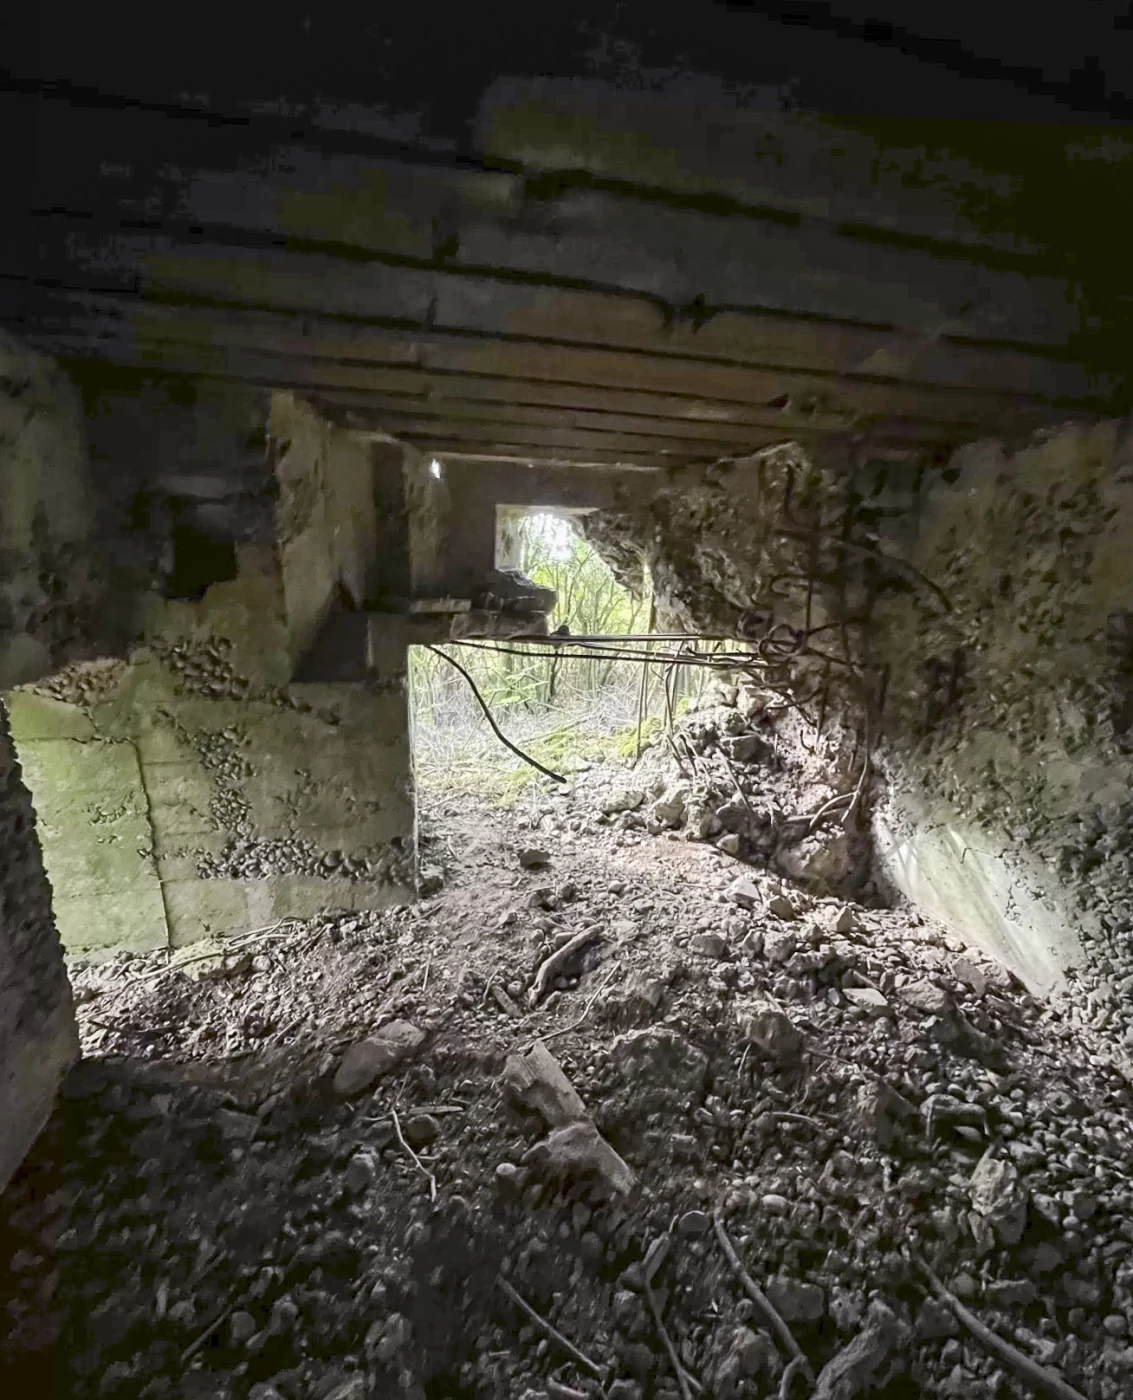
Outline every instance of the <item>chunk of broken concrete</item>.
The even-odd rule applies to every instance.
[[[601,810],[606,816],[634,810],[642,805],[645,800],[645,793],[637,789],[624,789],[614,791],[606,795],[601,802]]]
[[[1026,1226],[1028,1194],[1014,1165],[1009,1162],[985,1155],[978,1164],[969,1182],[968,1191],[974,1209],[987,1220],[1004,1244],[1017,1245],[1021,1240]]]
[[[786,1322],[815,1323],[824,1317],[826,1310],[826,1301],[824,1289],[811,1283],[781,1276],[775,1276],[768,1280],[766,1287],[766,1296]]]
[[[988,988],[988,979],[982,970],[970,959],[961,957],[955,960],[952,966],[952,975],[970,989],[976,996],[981,998],[986,995]]]
[[[729,898],[740,907],[751,910],[755,909],[763,903],[763,895],[758,885],[748,877],[740,877],[730,887],[728,893]]]
[[[335,1075],[333,1085],[335,1093],[344,1098],[352,1097],[368,1088],[380,1078],[391,1071],[416,1051],[425,1039],[424,1032],[410,1022],[399,1020],[389,1023],[366,1039],[355,1044],[346,1051]]]
[[[834,931],[840,934],[848,934],[857,930],[857,920],[856,915],[852,907],[847,905],[840,910],[834,924]]]
[[[950,994],[928,979],[921,979],[899,989],[900,999],[914,1009],[926,1014],[937,1015],[947,1014],[954,1006]]]
[[[803,1037],[789,1017],[783,1012],[771,1007],[760,1007],[740,1018],[741,1033],[764,1055],[778,1064],[787,1064],[796,1062],[802,1053]]]
[[[686,789],[678,787],[669,791],[652,804],[650,814],[657,823],[664,826],[673,827],[680,825],[684,821],[688,800],[688,793]]]
[[[932,1026],[932,1033],[937,1042],[952,1051],[974,1060],[997,1072],[1004,1072],[1009,1066],[1008,1056],[1002,1046],[972,1024],[960,1011],[954,1009],[936,1019]]]
[[[884,994],[875,988],[865,987],[843,987],[843,994],[850,1003],[875,1015],[884,1015],[891,1012],[891,1006]]]
[[[598,1178],[615,1194],[627,1194],[636,1183],[635,1173],[601,1135],[592,1121],[586,1119],[554,1130],[545,1140],[536,1144],[524,1155],[523,1162],[533,1164],[556,1178],[567,1179],[579,1176],[593,1176]]]
[[[540,1114],[550,1127],[555,1128],[588,1118],[586,1107],[555,1058],[541,1041],[537,1041],[528,1050],[508,1057],[500,1080],[505,1094],[529,1110]]]
[[[764,931],[763,952],[768,961],[774,963],[786,963],[795,953],[797,946],[797,939],[795,933],[789,930],[773,927]]]
[[[898,1343],[900,1330],[894,1313],[882,1304],[875,1303],[866,1326],[848,1345],[835,1354],[820,1372],[811,1400],[855,1400],[856,1396],[872,1394],[878,1389],[891,1354]]]
[[[854,1120],[861,1134],[884,1150],[890,1148],[896,1137],[900,1120],[915,1117],[917,1111],[911,1103],[889,1085],[879,1081],[870,1081],[859,1088],[853,1111]]]

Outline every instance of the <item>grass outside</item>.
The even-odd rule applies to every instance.
[[[580,659],[551,655],[546,648],[509,644],[508,652],[454,647],[453,654],[470,673],[504,734],[533,758],[567,777],[589,767],[606,764],[632,765],[637,755],[663,739],[665,703],[662,667],[620,662],[601,656]],[[416,647],[411,654],[415,768],[418,785],[427,792],[476,793],[507,807],[549,782],[498,742],[463,678],[438,655]],[[536,583],[555,589],[559,601],[550,621],[552,629],[565,621],[574,636],[648,633],[653,609],[647,581],[640,597],[634,597],[566,519],[547,513],[532,513],[513,523],[518,568]],[[676,711],[682,712],[706,675],[681,668],[676,673]]]

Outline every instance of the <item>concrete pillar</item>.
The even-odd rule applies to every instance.
[[[2,1191],[50,1116],[61,1080],[79,1053],[70,989],[51,912],[51,896],[36,837],[32,805],[15,756],[4,709],[0,706],[0,923],[0,1187]]]

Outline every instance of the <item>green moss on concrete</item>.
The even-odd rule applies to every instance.
[[[63,947],[75,954],[111,947],[139,950],[164,946],[167,938],[160,885],[152,853],[152,832],[137,754],[132,745],[65,738],[22,740],[18,727],[20,711],[39,713],[38,707],[16,705],[13,729],[27,783],[35,804],[40,842],[53,892],[53,907]],[[58,727],[78,728],[79,714],[73,724]]]
[[[150,600],[142,643],[95,684],[67,673],[52,682],[52,698],[26,689],[13,696],[13,728],[33,788],[63,941],[72,951],[182,943],[330,909],[375,908],[406,897],[412,880],[415,819],[410,780],[409,728],[403,635],[388,649],[386,687],[354,683],[291,685],[289,679],[341,587],[361,602],[372,593],[376,525],[370,451],[285,395],[275,398],[269,441],[280,491],[276,543],[240,550],[238,578],[213,585],[200,602]]]

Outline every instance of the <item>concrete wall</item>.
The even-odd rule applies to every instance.
[[[273,541],[235,546],[237,577],[211,585],[200,601],[150,599],[137,643],[121,661],[81,664],[11,695],[13,730],[42,822],[43,844],[65,947],[88,955],[112,948],[174,946],[328,908],[371,908],[411,897],[414,881],[414,833],[404,648],[386,648],[380,674],[343,682],[292,684],[293,674],[334,609],[364,603],[377,586],[375,468],[367,446],[323,422],[306,406],[283,394],[274,396],[259,458],[274,471],[278,494]],[[155,411],[159,445],[170,433],[170,419]],[[120,452],[138,447],[128,428],[119,434]],[[183,462],[196,446],[174,435]],[[115,433],[104,422],[100,437],[105,452]]]
[[[88,469],[82,405],[74,386],[50,359],[27,350],[0,331],[0,688],[44,673],[74,653],[79,637],[92,635],[104,595],[101,565],[90,545],[95,526],[95,510]]]
[[[72,631],[97,604],[99,593],[84,546],[93,516],[85,479],[85,453],[78,396],[56,367],[5,338],[0,339],[0,685],[37,674],[66,654]],[[49,1115],[59,1082],[78,1051],[69,986],[52,917],[50,891],[41,860],[30,797],[21,777],[3,707],[0,703],[0,1190],[7,1182]]]
[[[496,564],[499,506],[562,508],[577,510],[610,509],[622,502],[640,503],[649,500],[664,478],[660,472],[577,467],[570,468],[463,460],[444,461],[440,480],[429,474],[427,459],[418,458],[409,495],[416,569],[414,591],[465,596],[488,576]]]
[[[875,840],[880,873],[914,900],[999,956],[1039,993],[1075,986],[1090,1018],[1108,1022],[1133,1007],[1133,449],[1130,423],[1113,421],[1091,426],[1069,424],[1013,445],[983,440],[938,463],[860,459],[848,448],[816,460],[789,449],[719,468],[678,473],[646,505],[628,503],[590,521],[590,532],[616,563],[647,555],[663,609],[673,621],[738,628],[760,618],[803,626],[808,577],[811,627],[827,629],[814,644],[849,659],[830,670],[828,714],[869,735],[875,762],[886,781],[876,785]],[[824,679],[821,664],[807,657],[781,669],[803,695]]]
[[[3,709],[0,705],[0,912],[0,1191],[4,1187],[49,1116],[59,1082],[79,1053],[70,989],[52,919],[50,894],[37,843],[31,801],[21,778]]]
[[[1104,1018],[1122,1001],[1133,1003],[1133,688],[1133,431],[1126,421],[1090,427],[1068,426],[1012,450],[995,441],[972,444],[914,490],[893,481],[883,493],[891,510],[884,530],[891,549],[912,560],[944,593],[951,611],[923,590],[885,599],[877,609],[872,634],[878,663],[891,665],[896,680],[884,717],[890,798],[877,815],[878,851],[897,884],[921,904],[977,935],[1040,992],[1063,986],[1067,975],[1097,997],[1090,1013]]]
[[[381,493],[373,450],[291,397],[85,365],[71,373],[5,338],[0,343],[0,696],[7,707],[0,714],[0,1188],[50,1113],[58,1083],[78,1048],[59,934],[74,953],[173,946],[326,909],[370,908],[411,897],[416,875],[404,629],[363,626],[351,679],[295,682],[296,668],[335,611],[363,605],[379,587]],[[204,569],[187,594],[177,592],[202,559]]]
[[[42,837],[60,934],[69,951],[87,954],[122,947],[175,946],[326,909],[372,908],[411,897],[414,883],[414,815],[404,675],[388,674],[380,684],[289,685],[290,643],[280,578],[271,571],[213,586],[200,604],[171,603],[129,660],[100,670],[82,666],[9,696],[13,727],[43,827]]]
[[[287,393],[273,394],[269,426],[269,453],[278,487],[275,538],[291,652],[295,661],[309,651],[333,606],[342,601],[361,609],[376,591],[380,567],[375,548],[378,530],[374,463],[369,445],[323,421],[311,408]]]

